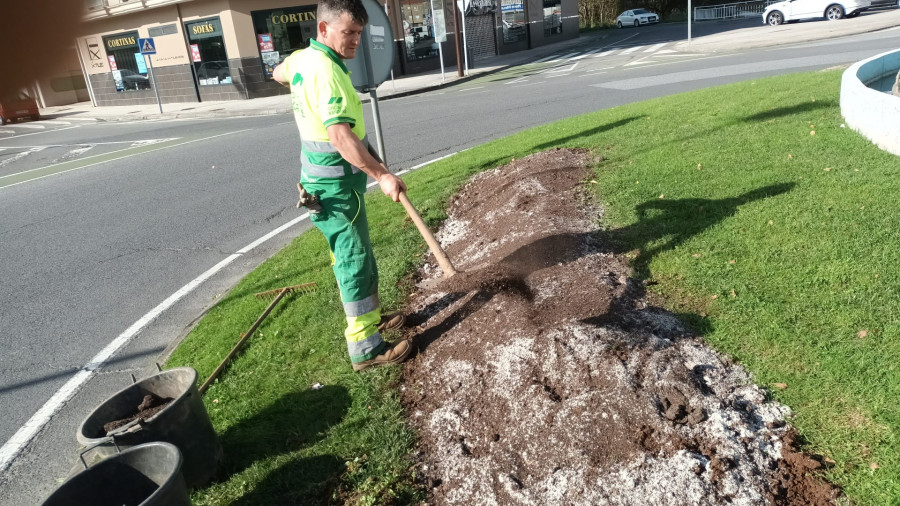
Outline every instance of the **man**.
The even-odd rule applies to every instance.
[[[368,149],[362,106],[343,61],[356,55],[363,29],[368,20],[367,12],[359,0],[321,0],[317,10],[317,36],[306,49],[293,53],[274,69],[272,78],[290,87],[295,117],[301,140],[301,196],[305,190],[319,202],[307,204],[312,222],[327,238],[347,320],[345,335],[353,368],[358,371],[377,365],[400,363],[411,353],[410,343],[405,339],[389,347],[383,340],[380,331],[401,326],[404,320],[401,314],[382,318],[378,296],[378,274],[370,240],[364,200],[367,175],[375,180],[383,193],[398,202],[400,192],[407,190],[404,182],[390,172]]]

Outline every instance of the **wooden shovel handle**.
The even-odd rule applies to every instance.
[[[449,278],[457,273],[451,262],[415,208],[409,200],[405,192],[399,192],[399,199],[432,252],[435,256],[441,269],[442,269],[445,278]]]

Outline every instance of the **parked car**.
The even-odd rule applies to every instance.
[[[213,61],[203,62],[199,67],[197,71],[198,79],[204,80],[213,79],[219,83],[230,82],[230,69],[227,61],[221,60],[223,61]]]
[[[900,8],[900,0],[871,0],[871,4],[870,9],[881,8]]]
[[[616,19],[616,24],[618,28],[622,28],[624,26],[632,26],[637,27],[641,25],[659,23],[659,16],[655,13],[641,8],[624,11]]]
[[[764,11],[762,17],[763,23],[776,26],[786,22],[816,18],[825,18],[829,20],[837,20],[846,17],[854,17],[871,7],[871,0],[786,0],[768,6]]]
[[[129,69],[119,69],[124,88],[127,90],[140,90],[151,89],[150,80],[148,76]]]
[[[14,95],[0,99],[0,124],[5,125],[11,121],[16,121],[20,118],[28,117],[36,121],[40,118],[39,110],[35,99],[24,93],[19,93]]]

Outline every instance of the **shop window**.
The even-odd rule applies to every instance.
[[[128,32],[103,37],[104,45],[113,80],[117,91],[121,92],[152,89],[144,56],[140,52],[138,45],[138,32]]]
[[[543,4],[544,20],[543,24],[545,37],[555,34],[559,34],[562,32],[561,17],[561,5],[560,0],[543,0]]]
[[[501,14],[503,42],[507,44],[517,43],[526,39],[526,27],[524,5],[523,0],[502,0],[501,5]]]
[[[267,79],[271,79],[273,69],[288,56],[294,52],[308,47],[310,39],[314,40],[317,34],[316,5],[311,6],[293,7],[250,12],[252,18],[264,71]]]
[[[407,60],[414,61],[438,57],[438,44],[434,39],[434,34],[431,9],[431,2],[427,0],[401,0],[401,16],[406,48]]]
[[[195,22],[186,23],[185,27],[188,37],[191,55],[198,84],[202,86],[209,85],[232,84],[232,78],[225,49],[222,27],[219,17]]]

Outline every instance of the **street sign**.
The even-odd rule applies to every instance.
[[[393,67],[394,57],[394,42],[392,29],[383,7],[374,0],[363,0],[362,2],[368,13],[369,23],[365,26],[359,48],[354,59],[344,61],[345,66],[351,71],[351,78],[354,88],[361,92],[367,92],[376,88],[388,78]]]
[[[144,55],[151,55],[156,54],[156,50],[153,38],[138,38],[138,45],[140,49],[140,53]]]

